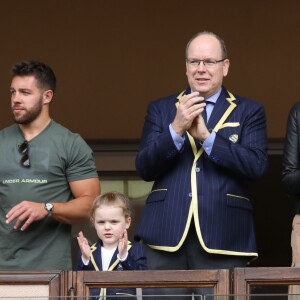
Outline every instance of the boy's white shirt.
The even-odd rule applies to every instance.
[[[112,249],[106,249],[103,247],[101,247],[101,251],[102,265],[102,269],[103,271],[107,271],[109,267],[109,265],[113,256],[114,252],[115,252],[116,248]]]

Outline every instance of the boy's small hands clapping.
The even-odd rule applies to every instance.
[[[83,258],[85,261],[89,261],[90,259],[91,254],[90,247],[87,240],[84,236],[82,232],[83,231],[80,231],[77,238],[78,244],[82,253]]]
[[[120,235],[118,247],[118,250],[120,259],[125,259],[127,257],[128,251],[127,252],[128,238],[127,231],[125,228],[124,231],[123,235]]]

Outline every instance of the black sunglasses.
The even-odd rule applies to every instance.
[[[22,166],[26,168],[29,168],[30,166],[30,162],[28,152],[29,154],[29,145],[27,141],[25,140],[23,143],[18,146],[18,150],[21,155],[20,164]]]

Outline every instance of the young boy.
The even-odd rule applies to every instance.
[[[131,216],[128,198],[120,193],[114,192],[110,192],[97,197],[94,202],[91,211],[91,220],[99,238],[97,242],[90,247],[88,242],[81,231],[77,238],[81,253],[78,264],[77,270],[115,271],[130,270],[143,270],[147,269],[146,264],[146,258],[143,249],[143,245],[135,242],[131,243],[128,241],[127,232],[131,222]],[[90,293],[93,299],[99,299],[99,297],[108,295],[128,295],[132,296],[136,294],[135,289],[123,289],[112,288],[108,289],[91,289]]]

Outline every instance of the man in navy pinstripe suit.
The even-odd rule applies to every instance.
[[[181,92],[150,103],[145,121],[140,148],[135,161],[138,175],[146,181],[155,181],[152,190],[147,199],[143,214],[135,236],[136,240],[142,240],[147,246],[148,269],[208,269],[242,267],[257,254],[251,202],[248,189],[249,182],[257,179],[265,173],[267,165],[267,141],[265,112],[262,105],[252,100],[232,94],[222,85],[224,77],[228,75],[229,65],[225,43],[221,38],[210,32],[200,32],[190,40],[186,48],[186,74],[190,87]]]

